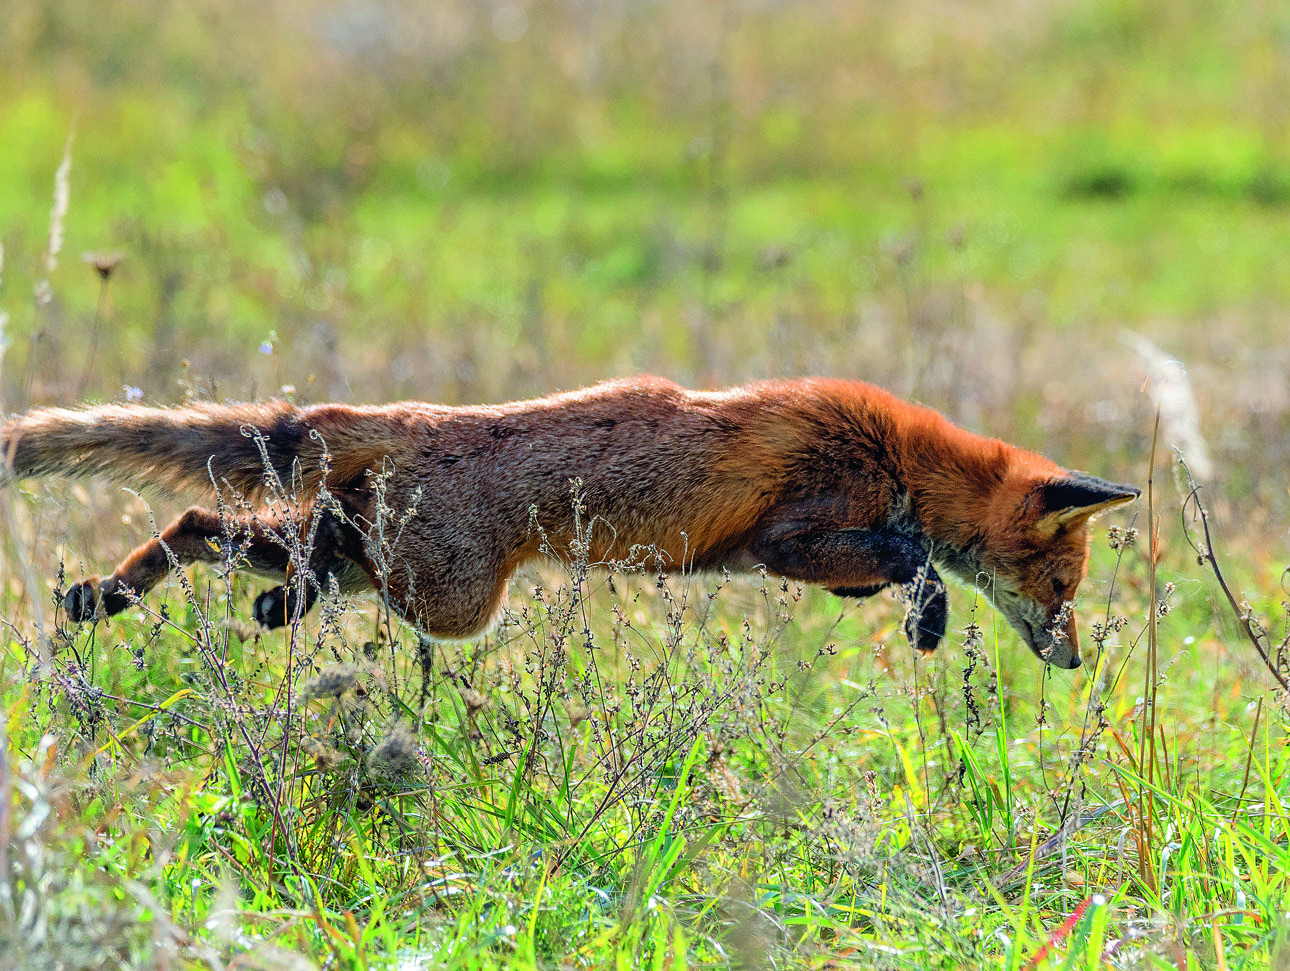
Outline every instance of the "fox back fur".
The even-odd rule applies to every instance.
[[[77,621],[117,612],[165,576],[174,561],[211,560],[232,543],[251,568],[289,580],[256,600],[256,618],[271,625],[287,623],[334,583],[344,590],[375,586],[402,615],[432,636],[464,638],[492,622],[514,569],[546,549],[560,555],[582,540],[592,562],[626,558],[647,547],[678,571],[758,568],[860,598],[892,584],[905,585],[912,605],[907,629],[916,648],[932,650],[944,634],[948,603],[938,568],[983,591],[1042,660],[1066,668],[1081,662],[1071,602],[1087,568],[1089,516],[1138,496],[1138,489],[1067,471],[1040,455],[963,430],[932,409],[907,403],[870,384],[834,379],[781,380],[697,393],[657,378],[635,377],[533,400],[490,406],[451,407],[413,401],[386,405],[196,404],[172,409],[109,404],[81,409],[41,408],[6,420],[0,442],[0,477],[101,476],[142,486],[231,493],[255,500],[275,492],[296,496],[299,522],[313,521],[306,577],[288,553],[283,530],[295,528],[265,512],[230,523],[197,507],[134,552],[107,579],[88,579],[69,590],[65,604]],[[382,526],[379,506],[399,518],[398,530]]]

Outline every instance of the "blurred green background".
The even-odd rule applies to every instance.
[[[287,394],[301,401],[418,398],[448,402],[508,399],[644,370],[700,386],[808,372],[866,378],[941,408],[962,423],[1043,451],[1066,464],[1129,480],[1144,467],[1154,407],[1141,335],[1185,365],[1221,493],[1239,501],[1252,537],[1283,538],[1290,470],[1290,272],[1290,6],[1222,0],[1053,2],[683,2],[327,0],[8,0],[0,9],[0,236],[5,250],[0,307],[7,314],[3,406],[122,398],[136,388],[146,401]],[[49,260],[51,200],[70,132],[69,200],[57,262]],[[81,255],[88,252],[125,254],[105,286]]]
[[[695,386],[808,373],[864,378],[942,409],[958,422],[1112,479],[1146,485],[1154,414],[1206,483],[1219,559],[1269,654],[1286,671],[1290,493],[1290,4],[1258,0],[898,0],[0,0],[0,412],[82,401],[224,399],[501,401],[646,370]],[[933,660],[913,660],[890,597],[853,607],[822,592],[735,582],[713,603],[708,576],[687,587],[522,573],[502,627],[472,643],[418,649],[366,602],[271,637],[242,622],[263,581],[197,568],[108,624],[62,626],[55,588],[104,569],[179,509],[175,497],[131,497],[113,484],[32,480],[0,496],[0,779],[17,778],[12,798],[19,894],[0,895],[0,940],[37,957],[133,948],[146,968],[201,947],[268,966],[552,967],[576,948],[585,967],[653,963],[665,966],[992,967],[1285,966],[1290,780],[1284,704],[1216,584],[1191,553],[1181,477],[1160,455],[1151,498],[1100,523],[1079,609],[1088,666],[1046,677],[998,614],[957,588],[951,636]],[[428,769],[398,797],[371,804],[363,767],[407,714]],[[352,709],[298,698],[311,664],[333,660],[372,680]],[[534,866],[576,845],[586,865]],[[323,763],[340,725],[349,762]],[[639,691],[662,671],[671,702]]]

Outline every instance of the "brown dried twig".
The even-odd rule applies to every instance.
[[[1208,562],[1217,582],[1238,620],[1240,627],[1271,674],[1283,691],[1290,692],[1290,683],[1273,662],[1269,651],[1264,645],[1250,621],[1249,613],[1242,608],[1225,580],[1215,554],[1210,530],[1208,514],[1199,497],[1201,487],[1192,476],[1190,470],[1180,456],[1179,461],[1188,481],[1189,493],[1183,504],[1183,529],[1185,538],[1197,555],[1197,562],[1202,565]],[[1193,505],[1201,523],[1204,535],[1203,546],[1195,542],[1187,525],[1186,513],[1189,505]]]

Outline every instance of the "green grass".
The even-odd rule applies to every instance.
[[[6,933],[48,960],[97,948],[147,964],[164,952],[192,962],[279,947],[343,967],[762,966],[833,961],[837,966],[1105,968],[1131,960],[1171,967],[1229,967],[1265,967],[1280,950],[1288,854],[1283,713],[1277,695],[1204,596],[1173,593],[1158,626],[1158,678],[1148,683],[1147,561],[1141,539],[1121,555],[1099,541],[1091,575],[1110,605],[1082,610],[1088,669],[1046,676],[994,614],[958,591],[957,634],[932,660],[916,661],[899,634],[899,606],[884,599],[858,610],[819,592],[777,583],[659,580],[581,569],[521,578],[500,629],[470,644],[433,646],[423,674],[415,634],[395,626],[391,645],[370,606],[246,640],[247,588],[201,572],[110,624],[55,630],[56,660],[45,678],[25,678],[38,648],[11,642],[5,667],[13,901]],[[1203,585],[1201,572],[1166,565],[1157,581]],[[65,930],[46,938],[22,933],[32,923]],[[1094,623],[1110,624],[1099,651]]]
[[[387,36],[340,3],[10,1],[0,13],[1,406],[144,398],[291,396],[299,400],[502,400],[644,369],[703,385],[806,372],[866,378],[944,409],[958,421],[1121,481],[1146,481],[1156,397],[1124,329],[1182,359],[1217,472],[1202,494],[1216,516],[1219,560],[1274,651],[1286,652],[1286,530],[1290,520],[1290,401],[1286,398],[1290,153],[1284,105],[1286,15],[1277,5],[1116,0],[1070,6],[782,4],[749,7],[528,5],[525,37],[503,44],[479,4],[382,8]],[[54,607],[53,588],[105,568],[149,531],[144,501],[103,487],[31,482],[0,493],[0,951],[22,967],[185,966],[469,967],[1264,968],[1284,962],[1290,842],[1284,701],[1183,532],[1183,495],[1162,456],[1179,437],[1166,420],[1154,484],[1159,556],[1153,582],[1144,504],[1136,544],[1119,552],[1099,533],[1078,614],[1089,663],[1079,673],[1044,672],[995,613],[956,589],[951,636],[932,660],[913,659],[888,598],[860,606],[759,578],[668,580],[553,567],[517,579],[502,626],[469,644],[434,645],[427,676],[418,639],[365,600],[268,636],[245,626],[256,583],[198,569],[109,624],[70,628]],[[59,260],[47,270],[52,184],[71,130],[70,202]],[[104,284],[80,254],[116,250],[125,258]],[[1151,636],[1151,600],[1169,604]],[[164,522],[174,500],[147,496]]]

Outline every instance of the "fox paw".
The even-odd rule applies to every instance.
[[[264,591],[256,599],[253,606],[253,618],[263,626],[272,629],[280,628],[296,621],[313,606],[317,598],[316,590],[307,587],[302,604],[300,600],[300,586],[296,581]]]
[[[111,581],[102,581],[98,578],[90,578],[71,586],[65,595],[63,603],[71,620],[78,623],[85,623],[96,619],[100,616],[111,616],[125,609],[130,603],[129,597],[115,589]]]
[[[286,590],[285,586],[278,586],[260,594],[256,599],[253,606],[253,616],[258,623],[267,628],[274,629],[286,626],[288,614]]]
[[[911,598],[905,619],[905,632],[912,646],[921,653],[930,654],[944,637],[947,626],[949,607],[945,584],[933,575],[923,582],[915,597]]]

